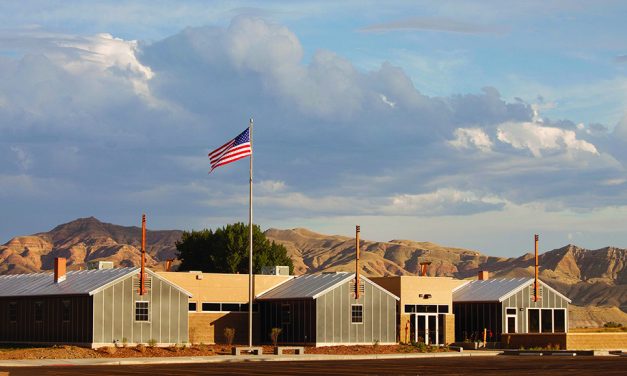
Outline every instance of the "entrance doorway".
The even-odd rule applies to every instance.
[[[419,343],[423,343],[429,345],[439,345],[439,328],[438,315],[434,313],[433,314],[427,313],[419,313],[414,315],[413,320],[414,325],[413,338],[414,342]]]

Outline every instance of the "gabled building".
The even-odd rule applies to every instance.
[[[453,291],[453,312],[455,316],[455,336],[457,341],[478,339],[483,336],[484,327],[488,332],[488,341],[500,342],[502,333],[564,333],[568,331],[568,304],[572,301],[545,283],[539,280],[538,300],[534,302],[534,278],[513,278],[511,279],[488,279],[471,281],[459,287]]]
[[[328,273],[305,275],[289,280],[261,295],[257,299],[260,311],[262,343],[270,343],[269,335],[273,328],[281,328],[281,333],[278,339],[279,344],[302,344],[318,346],[364,344],[396,344],[396,311],[399,298],[395,295],[364,277],[360,277],[359,293],[356,297],[355,274],[343,272]]]
[[[188,342],[188,299],[191,294],[149,270],[146,270],[145,294],[139,295],[139,268],[120,268],[85,270],[65,272],[65,259],[55,259],[55,272],[11,275],[0,276],[0,342],[15,344],[68,344],[92,347],[108,346],[118,343],[136,344],[154,342],[162,346]]]

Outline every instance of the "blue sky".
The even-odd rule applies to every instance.
[[[245,128],[249,117],[255,117],[255,220],[264,228],[306,227],[319,232],[350,235],[360,223],[364,238],[376,240],[411,239],[477,249],[488,254],[512,256],[531,250],[533,233],[540,233],[544,251],[570,243],[590,248],[627,245],[623,223],[627,210],[627,150],[627,26],[623,19],[627,6],[618,1],[439,2],[287,1],[194,2],[138,1],[130,2],[24,1],[0,3],[0,200],[0,240],[45,230],[68,220],[93,215],[105,221],[127,225],[137,224],[142,210],[148,214],[150,227],[188,229],[218,226],[247,218],[247,163],[239,162],[209,174],[206,154]]]

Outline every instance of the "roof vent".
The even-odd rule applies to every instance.
[[[289,266],[263,266],[261,270],[261,274],[264,275],[289,275]]]
[[[489,272],[487,271],[482,270],[478,272],[478,280],[488,280],[489,278]]]
[[[92,270],[113,269],[113,262],[111,261],[91,261],[87,263],[87,270]]]

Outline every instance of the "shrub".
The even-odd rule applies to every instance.
[[[272,328],[271,330],[270,337],[272,341],[274,347],[276,347],[278,342],[278,339],[282,331],[282,329],[280,328]]]
[[[106,346],[108,347],[103,347],[101,351],[106,354],[110,355],[114,355],[117,351],[117,348],[113,346]]]
[[[377,349],[380,343],[381,342],[377,339],[373,342],[373,346],[376,350]]]
[[[128,339],[125,337],[123,337],[122,340],[122,346],[126,348],[128,344]]]
[[[236,332],[234,328],[226,327],[228,328],[225,328],[223,333],[229,347],[230,346],[233,344],[233,343],[235,335]]]
[[[156,346],[157,342],[155,339],[149,339],[148,342],[147,341],[149,347],[151,347],[151,348]]]

